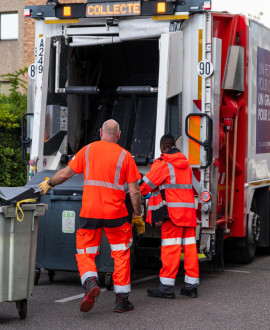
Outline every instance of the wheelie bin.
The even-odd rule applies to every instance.
[[[46,205],[42,203],[31,203],[26,201],[25,203],[20,202],[19,204],[15,202],[14,205],[4,205],[0,206],[0,302],[15,302],[20,318],[23,319],[27,316],[27,300],[33,293],[35,270],[36,251],[38,227],[38,217],[44,215],[45,211]]]

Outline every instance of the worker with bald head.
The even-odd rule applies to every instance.
[[[84,179],[84,184],[80,217],[80,225],[76,235],[77,252],[76,257],[82,284],[85,291],[85,295],[80,305],[80,310],[85,313],[91,310],[100,291],[97,268],[95,262],[95,258],[99,253],[101,239],[103,229],[111,246],[111,255],[114,260],[114,268],[113,279],[116,296],[115,312],[124,312],[134,309],[133,305],[128,299],[130,291],[130,248],[132,244],[132,226],[127,220],[128,213],[125,204],[126,195],[124,185],[127,185],[134,211],[132,220],[140,234],[144,232],[144,223],[141,216],[141,196],[138,181],[141,177],[134,160],[129,152],[117,144],[121,133],[118,122],[111,119],[104,122],[100,132],[101,140],[89,144],[84,147],[76,154],[65,168],[59,171],[49,180],[43,181],[39,186],[45,195],[48,190],[58,184],[62,183],[74,175],[83,173]]]

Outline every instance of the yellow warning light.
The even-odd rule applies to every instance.
[[[63,16],[67,17],[71,16],[71,6],[64,6],[63,9]]]
[[[166,3],[164,2],[158,2],[157,5],[157,13],[163,14],[161,13],[166,13]]]

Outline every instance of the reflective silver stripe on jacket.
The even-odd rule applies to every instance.
[[[105,181],[95,180],[88,180],[89,176],[89,151],[91,144],[88,144],[85,151],[86,171],[86,178],[84,181],[84,185],[92,186],[96,186],[114,189],[119,190],[125,190],[124,185],[120,185],[119,183],[120,179],[120,174],[124,159],[127,152],[123,149],[121,152],[117,162],[115,174],[114,179],[114,183],[109,182]]]
[[[123,190],[124,192],[124,185],[121,185],[108,182],[96,180],[85,180],[84,183],[84,185],[95,186],[104,187],[119,190]]]
[[[161,245],[164,246],[179,245],[181,245],[181,241],[182,241],[181,237],[179,237],[175,238],[163,239],[161,241]]]
[[[88,144],[85,151],[85,155],[86,167],[86,179],[88,179],[89,175],[89,151],[91,144]]]
[[[190,277],[186,275],[185,276],[185,283],[191,284],[195,285],[193,284],[199,284],[199,278]]]
[[[98,277],[98,276],[97,272],[91,271],[89,271],[85,273],[81,276],[81,283],[84,284],[85,280],[90,277]]]
[[[151,193],[151,197],[156,197],[160,195],[160,190],[156,191],[152,191]]]
[[[164,185],[160,185],[160,189],[192,189],[192,185],[190,184],[162,184]]]
[[[164,199],[162,202],[157,205],[152,205],[148,206],[148,210],[157,210],[163,206],[168,204],[167,203]]]
[[[170,163],[167,162],[167,163],[169,170],[170,174],[171,184],[176,184],[176,180],[175,175],[174,166]]]
[[[173,203],[167,203],[167,206],[170,207],[176,207],[191,208],[195,208],[195,204],[193,203],[187,203],[179,202],[175,202]]]
[[[124,150],[122,150],[117,163],[115,175],[114,182],[114,184],[119,184],[120,178],[120,174],[123,162],[124,162],[125,154],[126,156],[126,151]]]
[[[156,187],[145,175],[142,179],[143,181],[153,189],[157,188]]]
[[[171,278],[160,277],[160,282],[164,285],[169,285],[173,286],[175,283],[175,279]]]
[[[196,244],[196,238],[194,237],[186,237],[188,238],[183,238],[182,240],[182,244],[185,245]]]
[[[130,284],[124,286],[116,285],[114,283],[114,289],[115,293],[128,293],[131,291],[131,287]]]

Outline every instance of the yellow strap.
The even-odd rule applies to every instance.
[[[23,221],[24,217],[24,212],[23,212],[21,207],[20,204],[25,203],[31,203],[36,202],[37,199],[24,199],[26,200],[22,200],[16,203],[16,216],[18,221],[21,222]],[[21,212],[22,216],[21,218],[19,217],[18,210]]]

